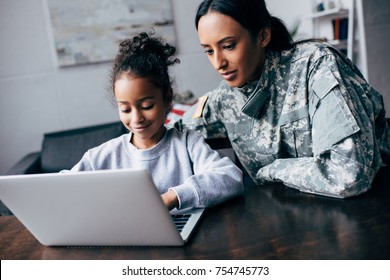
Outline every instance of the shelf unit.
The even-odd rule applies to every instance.
[[[326,40],[328,43],[341,50],[358,66],[368,81],[367,64],[367,56],[365,36],[362,0],[342,0],[338,1],[330,0],[311,0],[313,13],[309,17],[313,25],[313,37]],[[348,26],[346,38],[342,40],[334,38],[335,32],[335,28],[332,21],[340,20],[345,18],[348,18]],[[320,6],[321,10],[317,11]]]

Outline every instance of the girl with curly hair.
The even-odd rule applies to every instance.
[[[118,108],[120,119],[129,132],[117,138],[111,140],[86,152],[81,160],[71,169],[74,171],[132,168],[140,168],[148,170],[161,194],[164,202],[168,209],[194,207],[207,207],[219,203],[237,195],[243,191],[242,172],[228,157],[221,158],[219,154],[208,146],[202,136],[197,132],[187,130],[180,132],[174,128],[168,129],[164,124],[167,114],[171,108],[173,91],[168,71],[168,67],[178,62],[173,56],[176,48],[166,43],[160,38],[154,38],[145,33],[141,33],[131,39],[127,39],[120,43],[119,51],[115,59],[111,74],[111,85]]]

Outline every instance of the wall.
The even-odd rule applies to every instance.
[[[367,48],[367,62],[370,84],[383,95],[387,114],[390,118],[390,88],[389,84],[390,70],[389,47],[390,43],[390,1],[386,0],[364,0],[363,3]]]

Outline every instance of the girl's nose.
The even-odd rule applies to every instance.
[[[145,119],[140,110],[133,110],[132,114],[131,118],[132,116],[132,123],[139,124],[146,120]]]

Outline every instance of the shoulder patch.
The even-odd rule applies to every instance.
[[[204,107],[206,102],[208,98],[209,97],[205,95],[205,96],[200,97],[198,100],[198,102],[194,112],[193,116],[194,120],[196,118],[200,118],[202,116]]]

